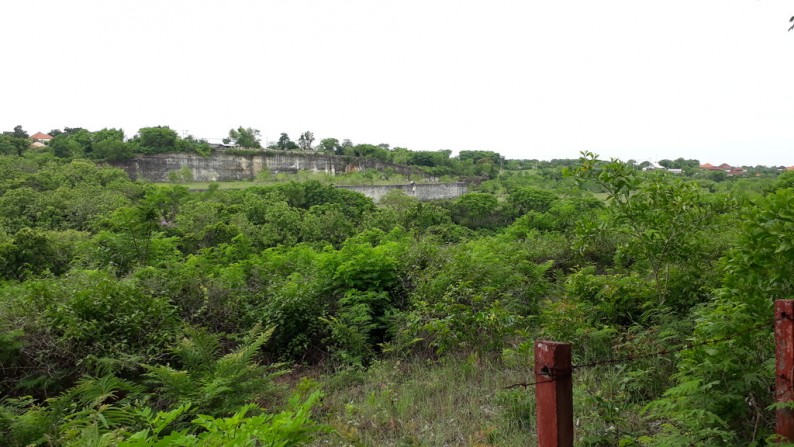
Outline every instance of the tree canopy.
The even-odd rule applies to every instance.
[[[260,131],[256,129],[240,127],[237,129],[230,129],[228,138],[223,141],[227,143],[234,142],[236,146],[247,148],[261,148],[260,139]]]

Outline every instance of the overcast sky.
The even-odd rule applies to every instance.
[[[791,0],[555,0],[479,1],[281,0],[134,0],[0,0],[0,48],[3,54],[0,131],[21,124],[30,133],[65,127],[122,127],[130,137],[141,127],[163,125],[204,138],[222,138],[234,126],[255,127],[270,141],[285,131],[294,139],[308,129],[318,138],[350,139],[355,143],[385,143],[417,150],[495,150],[511,158],[575,158],[581,150],[638,161],[683,157],[713,163],[794,165],[794,31],[787,32],[794,5]]]

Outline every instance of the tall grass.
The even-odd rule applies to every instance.
[[[323,435],[312,446],[531,446],[537,444],[535,426],[536,412],[534,387],[510,386],[534,382],[532,353],[528,349],[505,350],[501,356],[488,357],[473,355],[434,360],[417,357],[399,360],[393,359],[380,361],[365,369],[353,369],[326,376],[320,380],[326,396],[317,418],[334,428],[335,432]],[[643,437],[659,429],[659,422],[645,417],[643,409],[647,396],[638,396],[638,388],[645,390],[643,376],[656,373],[669,374],[669,359],[651,359],[635,365],[606,365],[574,372],[574,414],[576,446],[605,446],[609,445],[640,446]]]
[[[497,359],[485,359],[473,355],[465,358],[451,358],[439,361],[417,358],[405,360],[387,360],[375,364],[366,370],[350,370],[327,377],[323,382],[326,395],[320,418],[335,429],[336,433],[327,435],[316,441],[315,445],[348,446],[437,446],[445,445],[467,446],[510,446],[534,444],[534,397],[531,390],[517,389],[507,390],[508,385],[530,380],[531,367],[509,368]]]

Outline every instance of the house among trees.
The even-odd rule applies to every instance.
[[[660,170],[665,170],[665,167],[661,165],[657,162],[650,162],[648,165],[642,168],[643,171]]]
[[[745,171],[739,167],[733,167],[726,163],[720,164],[719,166],[715,166],[708,163],[700,165],[701,170],[702,169],[713,171],[720,171],[724,172],[729,176],[734,176],[743,175]]]
[[[31,143],[31,147],[39,148],[41,147],[45,147],[54,137],[50,135],[40,132],[38,132],[30,137],[34,141]]]
[[[47,143],[53,139],[54,137],[47,134],[40,132],[38,132],[33,135],[30,138],[39,142],[43,143]]]
[[[47,145],[54,137],[47,134],[41,132],[37,132],[30,137],[31,140],[33,140],[30,146],[34,148],[39,148],[46,147]]]
[[[684,171],[680,168],[670,168],[660,163],[665,163],[665,159],[660,162],[645,162],[642,168],[643,171],[663,170],[675,174],[680,174]]]
[[[212,149],[217,150],[221,150],[240,147],[233,141],[224,141],[224,139],[220,139],[214,138],[216,139],[207,139],[207,142]]]
[[[708,163],[706,163],[699,166],[701,167],[699,168],[714,171],[720,171],[727,172],[734,169],[733,167],[725,163],[722,164],[718,166],[715,166]]]

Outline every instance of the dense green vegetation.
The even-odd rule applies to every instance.
[[[470,193],[453,200],[422,203],[402,194],[389,195],[377,207],[366,197],[313,180],[192,193],[180,185],[153,185],[129,181],[123,172],[80,157],[59,157],[55,140],[48,151],[5,152],[0,164],[0,445],[256,445],[385,445],[518,445],[533,442],[533,391],[509,386],[529,379],[534,338],[573,342],[576,363],[638,355],[716,339],[732,339],[666,355],[579,370],[575,374],[579,445],[714,445],[763,443],[773,430],[770,387],[773,383],[772,300],[792,296],[794,272],[794,175],[712,179],[694,170],[689,177],[643,171],[632,163],[604,162],[587,153],[579,160],[548,162],[506,161],[504,171],[490,172]],[[123,144],[159,147],[182,144],[163,128],[154,128]],[[499,159],[484,153],[461,153],[452,163],[496,166]],[[122,141],[113,130],[104,139],[90,133],[82,155],[100,153],[103,141]],[[433,169],[451,159],[442,152],[415,155]],[[80,144],[79,129],[55,137]]]

